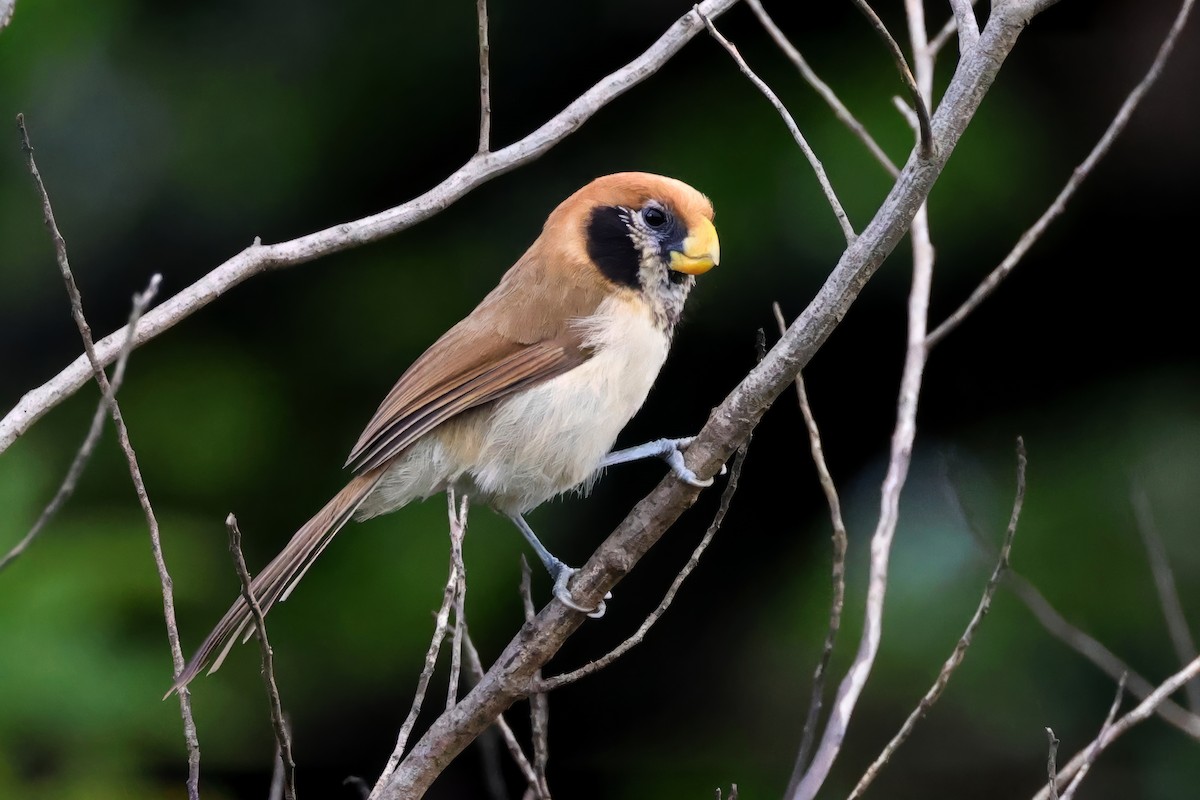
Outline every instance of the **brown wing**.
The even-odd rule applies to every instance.
[[[547,229],[477,308],[430,347],[403,375],[378,408],[350,454],[347,464],[360,474],[385,463],[440,424],[461,413],[563,374],[586,360],[590,355],[572,321],[593,314],[609,290],[600,275],[582,259],[578,244]],[[558,258],[558,266],[548,266]]]

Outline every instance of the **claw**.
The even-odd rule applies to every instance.
[[[567,607],[585,614],[590,618],[597,619],[603,617],[606,611],[606,605],[603,599],[595,608],[590,609],[580,605],[574,600],[567,585],[570,579],[578,570],[564,565],[555,577],[553,595]],[[605,595],[605,599],[610,599],[612,595],[610,591]]]

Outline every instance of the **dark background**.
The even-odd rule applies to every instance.
[[[620,443],[692,433],[753,363],[756,328],[773,334],[772,300],[794,318],[819,287],[844,245],[810,170],[777,115],[714,42],[701,35],[651,79],[613,103],[539,161],[486,184],[436,218],[380,243],[251,280],[135,353],[121,401],[163,531],[185,650],[193,649],[237,592],[222,520],[237,512],[251,568],[262,565],[345,478],[338,466],[381,396],[422,349],[475,304],[528,244],[555,203],[596,175],[633,168],[684,178],[714,199],[723,264],[701,279],[658,385]],[[987,536],[998,541],[1012,503],[1017,435],[1029,446],[1029,492],[1012,560],[1065,615],[1155,681],[1177,669],[1131,509],[1131,485],[1144,487],[1193,622],[1200,614],[1200,550],[1194,544],[1200,440],[1200,394],[1191,241],[1198,173],[1197,36],[1192,23],[1157,85],[1086,186],[997,294],[932,355],[921,400],[918,441],[893,555],[882,651],[826,794],[845,793],[926,690],[972,613],[991,567],[947,495],[955,490]],[[474,3],[22,1],[0,40],[0,117],[24,111],[95,332],[123,324],[132,293],[161,271],[165,299],[253,241],[277,242],[397,205],[432,186],[471,155],[477,142],[477,59]],[[569,799],[708,797],[735,782],[745,797],[779,797],[791,768],[828,611],[829,524],[792,394],[785,394],[759,426],[730,515],[707,556],[649,639],[608,670],[551,696],[551,789]],[[186,764],[177,704],[159,699],[171,680],[160,594],[141,513],[110,430],[72,502],[23,558],[0,575],[0,798],[182,798]],[[937,254],[932,321],[951,313],[1051,201],[1150,64],[1177,8],[1174,3],[1061,2],[1028,27],[932,195],[930,217]],[[351,799],[346,775],[377,776],[407,712],[446,573],[445,504],[434,500],[349,529],[271,621],[281,692],[292,721],[302,796]],[[1062,761],[1093,738],[1113,697],[1113,682],[1043,631],[1014,596],[1002,590],[954,682],[875,785],[879,797],[1028,797],[1044,781],[1047,725],[1059,734]],[[805,373],[851,529],[850,591],[834,676],[848,665],[859,635],[866,567],[902,359],[910,256],[902,243]],[[598,4],[497,2],[490,8],[495,146],[523,137],[600,78],[644,50],[690,4],[628,0]],[[0,405],[7,409],[81,351],[14,130],[0,150]],[[888,56],[848,2],[796,9],[775,1],[767,9],[898,163],[912,139],[889,99],[902,90]],[[241,647],[221,672],[193,686],[206,798],[265,796],[274,747],[255,649]],[[743,6],[718,23],[792,110],[860,231],[888,189],[890,180],[798,77]],[[86,387],[0,457],[0,549],[18,541],[51,497],[82,438],[98,395]],[[658,601],[716,510],[712,490],[618,588],[605,619],[587,624],[553,663],[551,673],[596,657],[626,636]],[[1085,786],[1091,798],[1186,797],[1200,781],[1196,743],[1154,719],[1116,743]],[[507,522],[479,507],[467,534],[468,619],[487,660],[519,626],[518,557],[526,548]],[[534,513],[530,522],[565,561],[578,564],[664,472],[658,462],[613,469],[589,499],[569,497]],[[431,798],[486,797],[477,747],[439,778]],[[899,3],[878,10],[905,41]],[[433,711],[445,696],[443,668],[426,704]],[[949,16],[945,4],[929,3],[931,27]],[[939,92],[953,63],[951,47],[940,63]],[[535,593],[545,601],[549,581],[535,572]]]

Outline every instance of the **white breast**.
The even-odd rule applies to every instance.
[[[586,347],[593,349],[593,355],[579,367],[497,404],[478,463],[467,471],[472,481],[500,511],[523,513],[548,499],[587,481],[595,472],[601,459],[610,451],[621,429],[642,405],[665,360],[669,344],[667,336],[655,325],[651,312],[644,304],[612,296],[601,304],[596,314],[579,322]]]

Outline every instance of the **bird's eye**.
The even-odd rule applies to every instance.
[[[646,224],[653,228],[659,228],[666,224],[668,217],[664,210],[655,206],[650,206],[643,210],[642,217]]]

